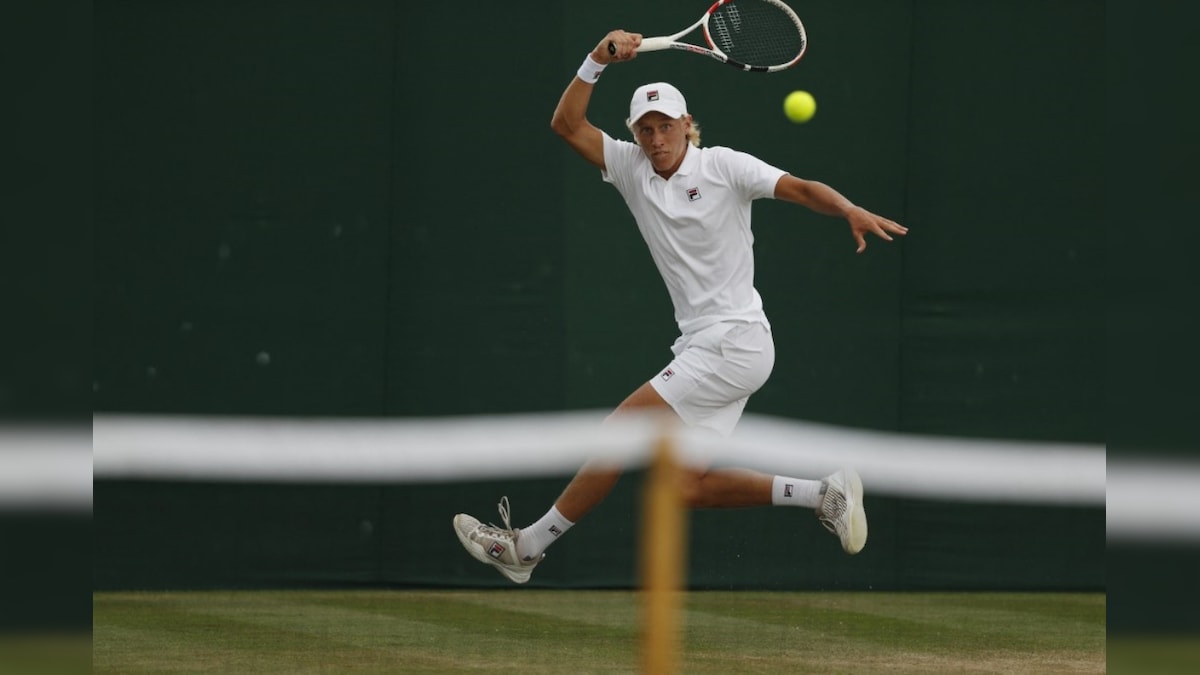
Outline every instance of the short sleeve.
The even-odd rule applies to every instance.
[[[601,173],[604,181],[612,184],[623,193],[634,173],[635,163],[641,154],[641,149],[634,143],[614,139],[602,130],[605,169]]]
[[[787,172],[746,153],[723,147],[713,147],[712,150],[716,159],[715,165],[723,178],[748,200],[774,198],[775,188],[780,178]]]

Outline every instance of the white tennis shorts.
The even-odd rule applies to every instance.
[[[731,434],[741,416],[749,397],[765,383],[774,366],[775,350],[769,327],[763,323],[725,322],[716,324],[690,335],[681,336],[671,348],[675,356],[668,366],[650,380],[650,384],[688,425],[710,429],[724,436]]]

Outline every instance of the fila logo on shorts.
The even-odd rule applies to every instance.
[[[488,551],[488,555],[498,560],[503,554],[506,548],[498,542],[494,542],[491,546]]]
[[[701,196],[699,191],[697,187],[691,187],[686,190],[686,194],[689,201],[694,201],[699,200]]]
[[[665,381],[670,379],[674,375],[673,370],[668,368],[661,374],[661,378]]]

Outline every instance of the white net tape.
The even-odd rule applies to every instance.
[[[1113,461],[1108,469],[1107,512],[1106,528],[1109,541],[1114,539],[1144,542],[1200,542],[1200,463],[1177,461],[1135,462],[1123,459]]]
[[[678,429],[654,417],[634,417],[603,424],[605,412],[585,412],[416,419],[352,419],[97,415],[93,418],[91,463],[83,459],[80,435],[66,430],[0,428],[0,506],[25,503],[91,507],[91,478],[106,479],[393,483],[567,476],[588,459],[603,459],[631,467],[643,465],[655,443],[667,432],[683,461],[713,465],[732,465],[799,477],[818,477],[846,464],[857,468],[870,494],[929,499],[1107,507],[1108,537],[1200,540],[1200,465],[1120,462],[1108,468],[1104,445],[1095,445],[938,437],[859,430],[746,414],[732,438],[720,438],[690,429]]]
[[[0,509],[36,507],[73,510],[90,509],[92,501],[92,464],[89,443],[89,430],[85,427],[74,428],[58,426],[0,426]]]
[[[1105,497],[1105,455],[1102,447],[916,436],[844,429],[809,423],[747,415],[732,438],[721,438],[688,429],[673,429],[653,417],[636,417],[601,425],[603,414],[560,414],[409,420],[343,420],[96,417],[94,421],[94,468],[96,476],[236,480],[397,481],[456,480],[562,474],[572,472],[585,461],[596,457],[629,466],[642,465],[657,440],[668,431],[683,460],[716,465],[738,465],[774,473],[818,477],[844,465],[854,465],[876,493],[904,496],[978,500],[1103,504]]]

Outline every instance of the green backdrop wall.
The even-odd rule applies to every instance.
[[[549,131],[549,116],[579,61],[609,28],[670,33],[700,8],[684,2],[564,3],[462,23],[463,6],[390,2],[149,2],[97,2],[95,13],[96,202],[94,408],[101,411],[256,415],[415,416],[612,407],[668,360],[675,333],[668,299],[619,196]],[[811,36],[810,50],[798,67],[779,75],[749,75],[685,53],[650,54],[607,70],[594,96],[590,119],[620,137],[631,90],[645,81],[669,80],[684,90],[707,143],[743,149],[800,176],[825,181],[853,199],[912,228],[903,243],[873,242],[861,257],[841,222],[769,200],[755,205],[757,281],[778,342],[777,369],[748,410],[860,427],[971,436],[1102,442],[1103,316],[1098,281],[1102,250],[1090,231],[1101,216],[1104,4],[1096,0],[796,2]],[[562,479],[449,485],[295,486],[98,482],[94,492],[94,582],[97,588],[246,586],[343,583],[471,585],[502,581],[463,556],[447,525],[457,510],[488,517],[501,493],[511,495],[519,522],[537,517],[557,495]],[[1104,586],[1104,511],[877,499],[872,506],[872,546],[848,561],[813,520],[771,510],[695,513],[691,580],[700,587],[1095,588]],[[580,530],[554,548],[536,583],[608,586],[632,583],[638,478],[634,474]],[[820,109],[801,127],[784,120],[780,101],[793,88],[813,91]]]

